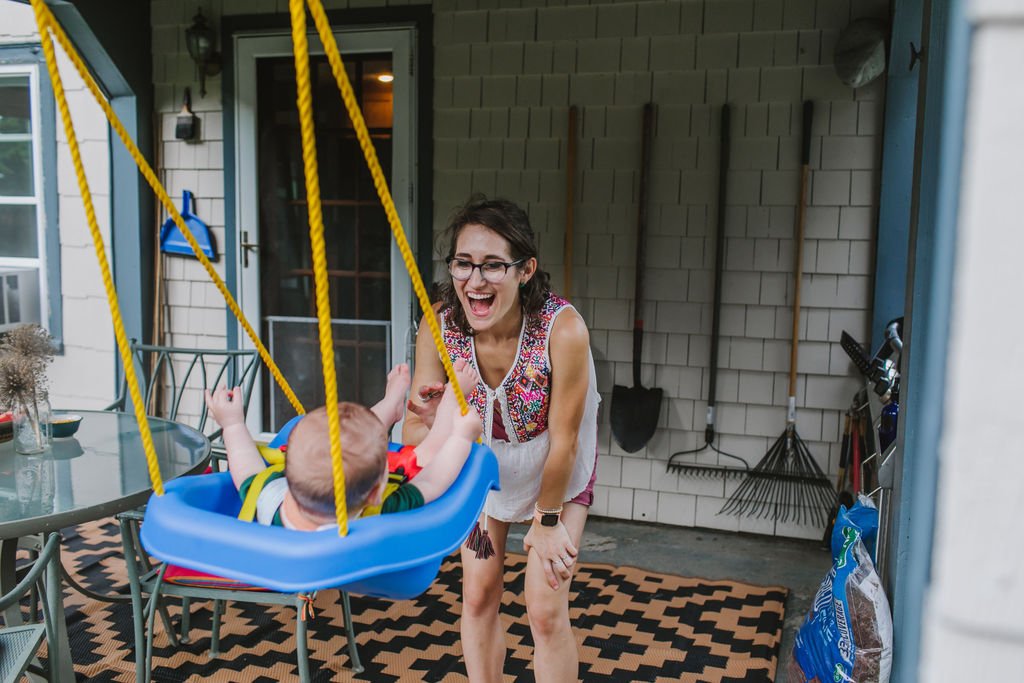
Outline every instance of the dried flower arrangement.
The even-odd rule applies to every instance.
[[[53,342],[49,334],[37,324],[18,326],[0,339],[0,410],[21,411],[30,416],[37,443],[43,443],[41,419],[49,420],[49,415],[42,417],[39,413],[39,402],[47,398],[47,383],[46,370],[53,358]]]

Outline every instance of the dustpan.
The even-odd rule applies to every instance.
[[[217,258],[213,237],[207,225],[191,212],[192,193],[188,190],[183,190],[181,215],[186,225],[206,256],[213,261]],[[163,224],[160,231],[160,246],[162,252],[175,255],[194,256],[193,252],[191,247],[172,218],[168,218]]]

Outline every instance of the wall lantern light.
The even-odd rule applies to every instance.
[[[206,77],[218,74],[221,70],[221,55],[215,50],[216,38],[214,30],[208,25],[200,7],[194,17],[192,25],[185,32],[188,53],[196,64],[199,78],[201,98],[206,95],[205,84]]]

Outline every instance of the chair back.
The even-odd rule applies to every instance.
[[[43,594],[47,593],[45,583],[47,568],[59,567],[59,555],[60,535],[52,532],[46,539],[30,569],[22,576],[20,581],[4,595],[0,596],[0,612],[4,611],[17,603],[34,588],[43,588]],[[54,596],[59,601],[60,597]]]
[[[42,603],[37,606],[35,599],[31,600],[28,617],[32,623],[19,625],[20,621],[17,615],[0,630],[0,672],[5,682],[19,680],[26,669],[38,674],[49,673],[44,677],[51,681],[62,678],[59,673],[64,667],[62,661],[68,662],[64,678],[70,671],[70,656],[62,651],[67,646],[66,629],[61,582],[60,533],[50,533],[39,547],[37,557],[24,572],[16,585],[0,597],[0,610],[9,618],[11,609],[23,617],[19,604],[26,595],[42,596]],[[44,639],[47,644],[48,672],[41,670],[31,662]],[[42,626],[37,622],[41,606]]]
[[[254,350],[204,349],[141,344],[132,340],[132,356],[147,410],[147,414],[186,423],[200,431],[205,431],[208,415],[202,392],[221,386],[242,387],[243,411],[247,411],[252,391],[260,366],[258,353]],[[126,411],[131,409],[126,379],[122,379],[117,398],[107,409]],[[211,439],[219,437],[220,428],[209,435]]]

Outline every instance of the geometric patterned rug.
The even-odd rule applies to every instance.
[[[570,609],[580,653],[580,679],[587,682],[682,681],[697,683],[771,683],[775,678],[787,590],[782,587],[761,587],[733,582],[686,578],[635,569],[583,562],[574,578]],[[347,645],[337,591],[323,591],[316,597],[315,616],[308,624],[310,663],[313,681],[467,681],[458,632],[461,565],[453,556],[443,564],[437,580],[427,592],[415,600],[393,601],[351,596],[359,653],[366,672],[355,678],[348,668]],[[158,631],[154,661],[155,682],[212,681],[255,683],[298,680],[294,652],[294,609],[231,603],[221,624],[221,656],[211,660],[207,654],[211,614],[210,604],[194,603],[191,642],[175,650]],[[130,605],[98,603],[65,588],[65,603],[73,659],[78,681],[133,681],[134,675]],[[64,565],[88,587],[101,592],[124,588],[124,568],[117,525],[110,519],[65,530]],[[505,682],[533,682],[532,641],[521,595],[526,557],[512,554],[507,558],[502,616],[508,632]],[[176,624],[180,610],[169,608]]]

